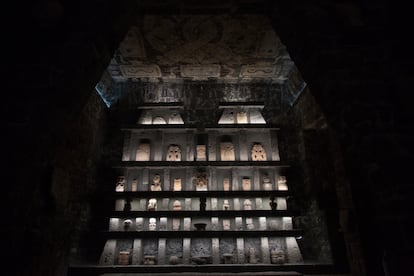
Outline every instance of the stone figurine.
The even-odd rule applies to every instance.
[[[272,248],[270,254],[271,252],[271,263],[274,264],[284,264],[286,261],[285,253],[280,249]]]
[[[252,201],[248,199],[246,199],[245,201],[244,199],[243,208],[245,210],[252,210]]]
[[[251,179],[248,177],[243,177],[242,180],[242,190],[246,191],[250,191],[251,189]]]
[[[252,146],[251,155],[252,161],[265,161],[267,160],[266,153],[264,147],[259,143],[257,143]]]
[[[206,145],[197,145],[196,148],[196,161],[205,161],[207,160],[206,153]]]
[[[173,210],[181,210],[181,202],[179,200],[175,200],[173,204]]]
[[[125,176],[119,176],[117,180],[117,182],[115,190],[117,192],[124,192],[125,190]]]
[[[230,189],[230,179],[227,177],[223,179],[223,190],[225,191],[229,191]]]
[[[225,199],[224,198],[223,205],[223,210],[229,210],[230,208],[229,200]]]
[[[157,199],[153,198],[152,198],[148,200],[148,211],[156,211],[157,209]]]
[[[201,172],[197,174],[196,181],[195,180],[196,191],[207,191],[207,186],[208,182],[206,173],[205,172]]]
[[[246,229],[249,230],[254,230],[255,228],[253,221],[253,218],[246,218]]]
[[[248,119],[247,112],[245,111],[241,111],[236,113],[236,119],[238,124],[246,124],[248,123]]]
[[[149,218],[149,231],[156,231],[156,218]]]
[[[229,142],[223,142],[220,144],[221,156],[221,161],[235,161],[235,153],[233,143]]]
[[[181,191],[182,189],[182,183],[181,178],[174,178],[173,183],[173,191]]]
[[[270,177],[268,175],[264,175],[263,178],[262,185],[264,190],[273,190],[272,184],[270,180]]]
[[[161,178],[159,174],[155,174],[153,177],[153,181],[150,187],[150,190],[153,191],[160,191],[162,190],[161,185]]]
[[[125,221],[124,219],[123,226],[125,231],[128,231],[131,227],[133,223],[132,220],[128,219],[126,219]]]
[[[181,150],[179,146],[177,145],[170,145],[168,149],[166,160],[169,161],[181,161]]]
[[[148,143],[141,143],[140,145],[139,143],[136,153],[136,161],[149,161],[150,159],[150,144]]]

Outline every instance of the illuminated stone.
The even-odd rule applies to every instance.
[[[265,150],[261,144],[257,143],[252,146],[251,155],[251,157],[253,161],[266,161],[267,159]]]
[[[235,155],[233,143],[229,142],[223,142],[220,144],[221,160],[222,161],[235,161]]]
[[[140,145],[139,143],[136,153],[136,161],[149,161],[150,159],[150,144],[146,143],[141,143]]]
[[[170,145],[168,149],[166,160],[169,161],[181,161],[181,150],[179,146],[177,145]]]

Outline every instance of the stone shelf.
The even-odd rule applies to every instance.
[[[267,198],[272,197],[286,197],[292,194],[288,191],[284,190],[284,191],[275,190],[271,191],[258,190],[244,191],[220,191],[217,190],[213,191],[142,191],[130,192],[132,191],[124,192],[111,192],[113,198],[203,198],[232,198],[236,197],[247,198],[263,197]]]
[[[216,276],[234,276],[233,273],[238,273],[237,275],[244,276],[296,276],[304,274],[309,275],[333,274],[344,273],[347,271],[340,271],[331,264],[310,264],[296,263],[290,264],[285,264],[224,264],[188,265],[124,265],[126,266],[118,265],[103,266],[93,265],[86,265],[70,266],[68,272],[68,276],[95,276],[107,273],[111,273],[111,275],[118,275],[113,273],[139,273],[139,275],[159,275],[153,273],[167,273],[171,275],[170,273],[178,273],[193,272],[185,275],[203,275],[199,273],[210,273],[207,275]],[[240,272],[247,272],[245,273],[239,273]]]
[[[280,161],[122,161],[115,164],[111,167],[116,168],[132,168],[136,167],[143,168],[159,168],[178,167],[182,168],[191,167],[240,167],[245,169],[250,168],[287,168],[291,167],[289,165],[281,163]]]
[[[223,131],[230,130],[237,130],[237,131],[241,130],[258,131],[262,132],[270,130],[280,130],[280,127],[275,125],[261,124],[230,124],[210,125],[202,126],[202,127],[194,125],[174,124],[165,124],[161,125],[145,124],[131,124],[127,125],[123,125],[120,130],[138,132],[152,130],[161,130],[166,131],[176,130],[181,132],[188,130],[201,130],[205,131],[212,130],[212,131],[217,130]]]
[[[218,238],[216,237],[224,238],[241,237],[245,238],[250,237],[297,237],[303,235],[303,231],[299,229],[293,230],[245,230],[233,231],[215,230],[217,231],[209,230],[202,230],[198,231],[192,230],[168,231],[164,230],[150,231],[136,231],[132,230],[126,231],[107,231],[103,233],[107,239],[125,239],[148,238],[148,237],[155,238],[194,238],[198,237],[207,238]]]
[[[198,218],[221,217],[288,217],[297,216],[298,212],[287,210],[225,210],[227,211],[222,210],[192,211],[183,210],[169,211],[160,210],[158,211],[113,211],[110,216],[111,218],[130,217],[187,217]]]

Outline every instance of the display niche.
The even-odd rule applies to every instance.
[[[190,271],[204,265],[222,266],[239,264],[260,265],[266,264],[276,266],[302,263],[302,257],[296,239],[301,231],[292,227],[292,214],[286,201],[289,195],[287,174],[289,166],[281,165],[277,140],[278,129],[266,125],[259,107],[225,107],[217,125],[201,130],[185,124],[177,110],[145,109],[138,121],[137,127],[128,128],[124,133],[123,163],[113,169],[118,175],[113,181],[114,209],[109,220],[108,236],[99,261],[100,266],[138,266],[146,267],[171,266],[171,272],[176,267],[188,266]],[[145,125],[158,124],[157,128]]]

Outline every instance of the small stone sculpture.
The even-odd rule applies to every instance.
[[[251,152],[251,156],[253,161],[266,161],[267,159],[265,150],[261,144],[259,143],[257,143],[253,145]]]
[[[150,188],[152,192],[153,191],[160,191],[162,190],[161,185],[161,178],[159,174],[155,174],[153,177],[153,181]]]
[[[172,229],[173,231],[177,231],[180,230],[180,219],[178,218],[173,218],[172,223]]]
[[[258,261],[256,257],[256,255],[255,248],[249,248],[249,263],[252,264],[257,264],[258,262]]]
[[[223,210],[229,210],[230,209],[230,205],[228,200],[226,199],[224,199],[223,204]]]
[[[234,161],[235,159],[235,155],[233,143],[229,142],[223,142],[220,144],[221,154],[221,161]]]
[[[133,223],[132,220],[128,219],[127,219],[125,220],[124,220],[123,224],[125,232],[126,231],[128,231],[131,227]]]
[[[156,211],[157,207],[157,199],[153,198],[152,198],[148,200],[148,211]]]
[[[264,191],[265,190],[273,190],[272,184],[270,180],[270,177],[268,175],[264,175],[263,178],[263,183],[262,183]]]
[[[129,263],[129,258],[130,252],[128,251],[120,251],[118,257],[118,264],[121,265],[128,265]]]
[[[255,227],[253,222],[253,218],[246,218],[246,226],[247,230],[254,230]]]
[[[150,144],[146,143],[141,143],[140,145],[139,143],[136,153],[136,161],[149,161],[150,159]]]
[[[231,230],[231,224],[229,219],[223,219],[223,230]]]
[[[117,180],[117,182],[115,190],[117,192],[124,192],[125,190],[125,176],[119,176]]]
[[[195,183],[196,187],[196,191],[207,191],[207,186],[208,182],[206,173],[204,172],[199,172],[196,178],[196,182]]]
[[[223,179],[223,190],[225,191],[229,191],[230,189],[230,179],[226,177],[226,178]]]
[[[181,191],[182,189],[182,183],[181,178],[175,178],[173,184],[173,191]]]
[[[240,124],[247,124],[248,122],[247,112],[245,111],[239,111],[241,112],[237,112],[236,115],[237,123]]]
[[[279,176],[278,179],[277,183],[278,185],[278,190],[288,190],[287,181],[285,176]]]
[[[135,177],[132,181],[131,186],[131,191],[134,192],[138,190],[138,181]]]
[[[156,218],[150,218],[149,221],[149,231],[156,231]]]
[[[170,145],[168,149],[166,160],[169,161],[181,161],[181,150],[179,146],[177,145]]]
[[[251,179],[248,177],[243,177],[242,180],[242,190],[246,191],[250,191],[251,189]]]
[[[206,145],[197,145],[196,148],[196,161],[205,161],[207,160],[206,153]]]
[[[173,210],[181,210],[181,202],[179,200],[175,200],[173,204]]]
[[[243,208],[245,210],[252,210],[252,204],[251,200],[247,199],[245,201],[244,199]]]
[[[285,253],[280,249],[272,248],[270,254],[271,252],[271,263],[274,264],[284,264],[286,261]]]
[[[144,265],[155,265],[156,263],[156,257],[153,255],[145,255],[144,258]]]

